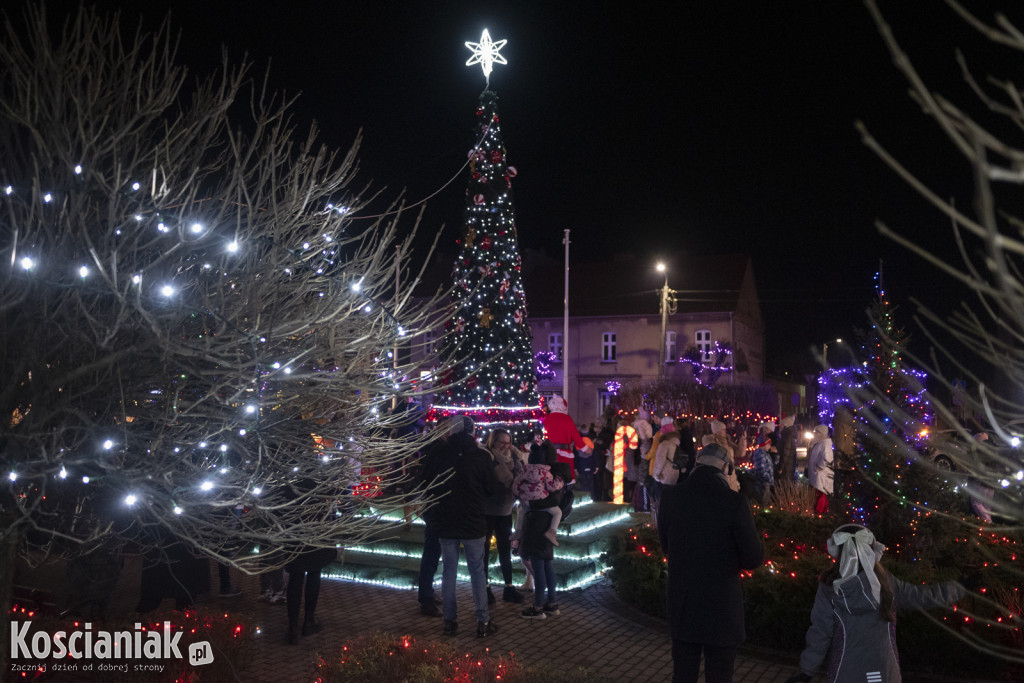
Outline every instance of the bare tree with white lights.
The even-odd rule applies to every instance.
[[[242,64],[194,81],[176,60],[176,41],[166,21],[155,33],[122,31],[117,21],[83,9],[57,32],[47,25],[45,10],[34,7],[21,18],[7,17],[0,43],[0,250],[0,443],[4,464],[0,509],[0,602],[7,604],[16,556],[36,562],[55,554],[76,555],[113,540],[146,548],[181,541],[193,552],[250,572],[283,564],[303,550],[352,543],[365,536],[382,499],[373,495],[400,479],[399,466],[427,438],[392,440],[393,402],[416,392],[391,350],[435,325],[426,312],[441,307],[410,297],[418,273],[407,268],[411,238],[397,241],[399,205],[388,218],[361,220],[362,192],[351,190],[358,140],[346,155],[321,147],[315,129],[300,135],[290,117],[291,100],[272,92]],[[399,509],[408,500],[392,496],[385,505]]]
[[[943,520],[981,552],[993,552],[992,559],[1014,554],[1012,545],[1024,537],[1024,451],[1020,445],[1024,430],[1024,229],[1024,220],[1010,208],[1024,180],[1024,144],[1013,139],[1024,127],[1024,92],[1009,79],[977,78],[969,66],[969,57],[957,54],[963,77],[978,100],[967,107],[957,104],[927,84],[900,45],[874,0],[865,0],[896,65],[908,81],[913,99],[946,136],[952,148],[973,171],[974,201],[970,212],[937,194],[858,123],[866,144],[899,176],[934,207],[960,253],[958,263],[938,255],[937,243],[918,243],[879,221],[879,230],[964,287],[972,298],[946,318],[917,300],[918,349],[931,347],[931,354],[906,354],[929,374],[927,397],[940,420],[955,427],[948,435],[932,434],[930,447],[952,457],[956,473],[943,472],[916,452],[913,441],[886,430],[887,417],[897,424],[911,424],[915,419],[877,385],[856,393],[855,405],[873,404],[876,408],[861,412],[870,423],[868,438],[917,461],[918,467],[929,467],[991,510],[991,523],[980,522],[978,516],[930,508],[927,501],[903,501],[921,508],[927,518]],[[985,652],[1018,663],[1024,662],[1019,648],[1021,603],[1019,593],[1011,590],[1002,595],[990,590],[985,595],[998,603],[997,617],[967,614],[990,626],[980,638],[965,631],[959,636]],[[982,21],[954,0],[945,2],[968,25],[1012,57],[1024,51],[1024,34],[1000,14],[991,22]],[[989,572],[1005,572],[1010,585],[1019,585],[1024,575],[1018,562],[986,563]],[[975,391],[964,391],[954,381],[960,377]],[[974,437],[979,430],[989,435],[987,441]],[[955,395],[961,406],[943,398]]]

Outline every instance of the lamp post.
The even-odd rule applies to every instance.
[[[827,341],[823,343],[823,350],[822,359],[823,363],[827,365],[827,350],[830,343],[842,343],[843,340],[840,338],[836,338],[833,342]]]
[[[665,277],[663,288],[661,290],[660,304],[661,320],[661,332],[659,345],[658,374],[659,379],[664,377],[665,364],[667,321],[669,289],[668,285],[667,270],[665,264],[660,261],[656,266],[658,272],[663,273]]]

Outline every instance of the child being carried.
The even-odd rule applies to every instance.
[[[512,536],[514,547],[518,547],[518,542],[521,537],[527,507],[532,511],[544,511],[552,516],[550,527],[544,535],[553,545],[558,546],[557,538],[557,529],[562,517],[562,511],[559,505],[563,496],[568,473],[567,467],[557,461],[557,451],[549,441],[545,441],[540,447],[540,455],[545,459],[545,463],[536,462],[533,455],[529,462],[513,481],[512,490],[520,502],[516,516],[515,531]]]

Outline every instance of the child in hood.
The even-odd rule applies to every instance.
[[[550,527],[544,535],[553,545],[558,546],[557,538],[557,529],[562,517],[562,511],[559,505],[566,483],[570,475],[567,466],[557,461],[557,451],[549,441],[545,441],[539,450],[539,455],[543,462],[536,462],[539,458],[532,454],[529,462],[513,481],[512,490],[520,502],[518,509],[513,539],[516,547],[520,538],[527,506],[530,510],[547,512],[552,518]]]
[[[812,624],[806,635],[806,647],[800,657],[799,672],[788,679],[786,683],[804,683],[815,673],[825,669],[829,683],[861,683],[868,681],[899,683],[901,678],[895,635],[896,614],[899,610],[916,609],[922,610],[951,605],[965,595],[966,589],[956,581],[930,586],[910,584],[893,577],[881,566],[880,559],[885,549],[864,526],[848,524],[838,527],[826,544],[836,564],[821,575],[811,615]]]

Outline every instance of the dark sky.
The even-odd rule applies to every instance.
[[[145,17],[154,22],[169,7],[183,36],[182,58],[201,73],[217,60],[221,43],[237,58],[245,51],[261,66],[270,60],[274,85],[302,95],[298,112],[302,121],[317,120],[329,145],[347,147],[362,128],[361,179],[393,196],[404,187],[412,201],[433,194],[456,174],[471,143],[476,97],[484,83],[479,66],[467,67],[465,41],[478,41],[483,28],[509,44],[501,51],[510,64],[495,67],[490,86],[499,93],[505,146],[519,174],[514,188],[521,249],[537,249],[561,258],[562,230],[572,229],[572,258],[595,262],[625,251],[653,261],[671,249],[700,253],[743,251],[752,253],[766,321],[768,369],[795,369],[809,347],[865,326],[864,312],[873,297],[873,276],[883,258],[888,291],[908,318],[912,295],[946,301],[959,296],[897,246],[878,236],[873,224],[877,218],[931,243],[948,242],[947,222],[930,210],[861,144],[853,122],[859,120],[945,196],[955,193],[969,201],[967,168],[911,100],[863,4],[855,0],[707,0],[679,3],[545,1],[541,2],[217,2],[213,0],[158,0],[146,4]],[[963,46],[971,57],[990,61],[992,52],[940,2],[881,2],[903,44],[936,84],[960,94],[953,48]],[[445,223],[442,248],[455,249],[466,180],[461,174],[430,202],[424,230],[435,233]],[[135,2],[100,0],[100,8],[123,6],[132,22],[140,10]],[[966,3],[988,18],[994,3],[981,0]],[[528,300],[561,292],[527,292]]]

